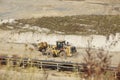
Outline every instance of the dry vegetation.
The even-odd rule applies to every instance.
[[[118,75],[120,74],[120,68],[118,65],[118,69],[116,73],[117,73],[115,78],[115,74],[113,72],[106,70],[110,65],[111,56],[105,53],[101,50],[98,50],[100,51],[96,54],[92,52],[90,48],[89,47],[86,51],[87,53],[84,58],[84,60],[87,65],[86,71],[85,73],[81,73],[77,74],[79,73],[74,74],[76,71],[70,74],[72,75],[76,75],[73,77],[80,78],[77,80],[117,80],[115,79],[120,77],[119,76],[117,78],[117,74]],[[7,64],[9,65],[5,67],[4,65],[2,69],[2,66],[0,66],[0,80],[49,80],[48,76],[50,76],[50,74],[48,74],[46,70],[42,70],[42,74],[40,70],[41,69],[35,68],[37,67],[32,67],[30,66],[26,68],[24,68],[17,66],[13,67],[9,66],[11,64]],[[68,73],[63,71],[59,72],[56,72],[55,75],[59,73],[65,73],[63,74]],[[5,72],[2,71],[6,70],[5,71]],[[14,78],[13,76],[14,73]],[[59,77],[61,76],[56,76]],[[8,63],[10,63],[9,61]]]
[[[109,70],[109,69],[111,66],[111,61],[113,56],[109,54],[109,51],[105,50],[103,49],[105,48],[100,48],[96,51],[93,50],[94,46],[92,46],[92,43],[91,45],[93,39],[92,37],[89,41],[88,39],[88,47],[86,49],[86,54],[83,54],[83,61],[87,64],[86,71],[84,77],[88,80],[120,80],[120,64],[118,65],[118,69],[117,67],[113,69]],[[115,46],[115,45],[111,44],[110,46],[109,44],[109,47],[112,45]],[[117,43],[118,42],[114,43],[117,44]]]
[[[83,60],[87,65],[86,71],[85,74],[85,78],[90,80],[94,79],[92,80],[114,80],[115,79],[114,74],[110,72],[107,70],[110,66],[111,64],[111,60],[112,56],[108,54],[110,53],[107,52],[103,50],[105,49],[100,49],[96,52],[92,51],[92,48],[88,40],[88,48],[86,50],[86,54],[83,55]]]
[[[17,21],[24,24],[28,24],[41,27],[43,28],[47,28],[53,31],[58,31],[65,32],[67,34],[81,34],[85,35],[88,34],[86,35],[91,34],[99,34],[103,35],[114,34],[118,32],[120,32],[120,16],[118,15],[111,16],[109,15],[110,16],[103,15],[105,16],[101,15],[93,15],[89,16],[90,15],[86,16],[74,16],[58,17],[47,17],[37,18],[25,19],[21,19]]]
[[[47,80],[48,76],[48,73],[47,72],[43,70],[44,71],[38,71],[38,69],[34,68],[28,68],[25,70],[26,69],[22,69],[15,67],[14,68],[6,67],[6,69],[4,70],[0,70],[3,72],[0,72],[0,76],[1,74],[0,79],[1,80]]]
[[[117,74],[116,75],[118,79],[119,80],[120,80],[120,63],[118,66]]]
[[[0,25],[0,28],[4,30],[13,30],[11,29],[10,29],[6,26],[13,26],[15,30],[19,29],[20,27],[16,27],[17,26],[21,26],[21,27],[24,26],[26,24],[28,24],[32,26],[38,26],[42,28],[47,28],[51,30],[51,33],[55,32],[53,31],[58,31],[62,32],[66,34],[77,34],[88,35],[93,34],[106,35],[118,33],[120,32],[120,15],[84,15],[86,16],[83,15],[79,16],[73,16],[57,17],[50,17],[34,18],[26,19],[22,19],[16,20],[19,22],[17,23],[11,24],[7,23],[7,24]],[[21,25],[18,23],[22,23]]]

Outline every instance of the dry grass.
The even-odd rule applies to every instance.
[[[116,75],[117,77],[116,76],[117,80],[120,80],[120,63],[119,63]]]
[[[18,68],[15,69],[15,68],[13,69],[11,68],[11,69],[9,69],[7,68],[6,70],[3,70],[3,72],[0,73],[2,75],[0,76],[0,80],[47,80],[47,78],[48,76],[46,76],[48,74],[43,71],[43,72],[39,72],[39,73],[38,72],[37,73],[36,70],[31,68],[31,69],[27,69],[28,70],[18,69]],[[18,69],[18,70],[17,70]]]
[[[118,32],[120,32],[120,16],[118,15],[113,15],[115,16],[109,15],[110,16],[103,15],[105,16],[101,15],[91,15],[85,16],[81,15],[83,16],[73,16],[57,17],[47,17],[37,18],[25,19],[21,19],[17,21],[24,24],[28,24],[41,27],[43,28],[47,28],[51,30],[52,31],[59,31],[63,32],[67,34],[85,34],[83,35],[88,34],[100,34],[105,35],[110,34],[114,34]]]
[[[109,61],[110,63],[110,59],[111,57],[110,56],[104,53],[103,54],[103,50],[100,50],[98,54],[94,55],[92,54],[94,54],[89,47],[86,51],[87,53],[87,55],[85,55],[84,59],[86,63],[88,66],[86,70],[86,71],[85,75],[84,73],[80,74],[75,74],[78,75],[79,75],[80,79],[81,80],[83,80],[80,78],[85,78],[85,80],[115,80],[114,74],[112,72],[108,71],[106,71],[106,68],[110,65]],[[43,80],[48,80],[48,77],[49,75],[46,70],[43,70],[42,73],[39,73],[39,69],[35,67],[30,67],[32,66],[27,67],[24,69],[21,68],[17,66],[13,67],[9,66],[9,63],[8,66],[3,68],[3,69],[0,70],[1,78],[0,76],[0,80],[40,80],[38,79]],[[6,71],[1,74],[1,70],[5,70]],[[18,55],[13,55],[13,57],[15,57]],[[119,72],[119,68],[118,66],[118,70]],[[14,77],[12,77],[13,75],[14,73]],[[57,77],[59,77],[58,75]]]
[[[97,34],[105,35],[114,34],[120,32],[120,15],[80,15],[76,16],[72,16],[58,17],[49,17],[35,18],[25,19],[21,19],[17,20],[18,22],[18,23],[12,24],[7,24],[9,23],[1,25],[0,28],[4,30],[11,30],[6,26],[13,26],[15,30],[19,30],[19,28],[15,26],[20,26],[19,23],[21,23],[22,23],[22,24],[21,28],[22,27],[26,24],[30,24],[32,28],[32,26],[38,26],[42,28],[47,28],[51,30],[51,34],[52,33],[56,31],[59,31],[64,33],[67,34],[80,34],[84,35]]]

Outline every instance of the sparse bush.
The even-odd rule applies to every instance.
[[[119,63],[116,75],[117,79],[118,80],[120,80],[120,63]]]
[[[108,67],[110,67],[111,61],[112,56],[111,55],[110,56],[108,52],[103,49],[100,49],[96,51],[94,51],[91,45],[91,42],[88,41],[88,48],[86,49],[86,53],[87,54],[83,55],[83,60],[87,65],[86,71],[85,74],[86,76],[85,77],[89,78],[91,80],[90,78],[94,78],[95,80],[99,80],[98,79],[101,80],[103,79],[107,72]],[[96,77],[97,79],[95,79]],[[110,78],[108,79],[110,80]]]

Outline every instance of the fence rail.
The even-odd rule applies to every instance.
[[[60,71],[71,71],[84,72],[87,66],[86,64],[82,63],[78,63],[66,62],[54,61],[44,60],[34,59],[26,58],[12,57],[0,56],[0,65],[7,65],[13,67],[22,67],[26,68],[27,67],[37,67],[37,68],[42,70],[43,69],[48,69]],[[116,73],[117,67],[109,67],[107,70],[111,71],[116,74],[114,75],[117,76],[120,80],[120,72]]]
[[[5,65],[14,66],[25,67],[23,68],[30,67],[36,67],[40,69],[46,68],[44,69],[48,68],[49,69],[54,69],[55,71],[55,68],[58,72],[59,70],[66,71],[72,71],[76,70],[79,71],[83,71],[83,69],[87,66],[83,63],[79,63],[65,62],[54,61],[44,60],[33,59],[27,58],[18,58],[10,57],[6,57],[2,56],[4,57],[0,57],[0,65]]]

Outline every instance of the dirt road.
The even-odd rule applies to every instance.
[[[10,0],[8,1],[4,0],[0,0],[0,18],[7,18],[5,19],[12,18],[25,18],[34,17],[51,16],[58,16],[75,15],[88,15],[92,14],[93,16],[93,14],[97,15],[112,14],[120,14],[120,3],[116,0],[78,0],[80,1],[76,0],[69,0],[71,1],[67,0],[29,0],[31,1],[25,0],[19,0],[21,1],[15,0]]]

